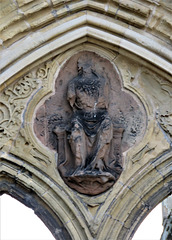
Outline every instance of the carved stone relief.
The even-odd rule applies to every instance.
[[[8,87],[1,93],[0,102],[0,148],[13,154],[22,157],[27,155],[27,159],[35,160],[35,159],[45,164],[50,161],[47,157],[40,152],[34,145],[32,141],[29,137],[25,130],[25,114],[27,106],[29,102],[32,98],[34,94],[41,86],[47,84],[47,81],[43,82],[47,78],[49,67],[46,63],[44,67],[44,65],[40,67],[36,68],[26,75],[19,80]]]
[[[172,110],[170,111],[166,109],[165,111],[162,111],[162,109],[158,117],[159,122],[161,126],[164,130],[170,137],[172,140]]]
[[[122,56],[117,56],[119,57],[115,59],[115,63],[119,68],[124,82],[124,86],[132,91],[138,95],[143,102],[147,112],[147,128],[146,133],[140,142],[130,149],[126,154],[126,160],[128,165],[129,163],[132,169],[137,168],[143,163],[147,163],[169,150],[171,144],[170,129],[170,115],[172,103],[172,99],[170,96],[172,91],[171,84],[167,79],[159,74],[156,74],[154,71],[142,66],[137,62],[130,60],[126,57]],[[167,117],[166,111],[169,113]]]
[[[164,131],[170,142],[172,141],[172,88],[171,84],[167,80],[163,79],[155,74],[152,73],[145,69],[141,73],[141,83],[140,83],[147,94],[148,101],[150,101],[153,106],[155,110],[154,114],[159,124]]]
[[[123,163],[122,152],[128,149],[140,140],[144,133],[146,125],[146,116],[145,111],[141,103],[130,93],[122,89],[122,83],[118,72],[109,61],[91,52],[82,52],[75,55],[65,63],[58,76],[55,85],[55,94],[45,101],[45,103],[37,110],[34,127],[35,132],[38,138],[48,147],[58,152],[58,169],[63,179],[67,185],[81,193],[91,195],[95,195],[103,192],[111,187],[118,179],[123,169]]]
[[[2,148],[5,143],[9,140],[13,140],[16,138],[16,134],[18,133],[21,126],[22,122],[21,116],[25,108],[25,101],[33,92],[36,88],[38,84],[37,80],[32,78],[31,73],[25,76],[15,84],[14,84],[6,89],[4,91],[1,95],[0,106],[0,140],[1,138],[0,144],[0,148]]]

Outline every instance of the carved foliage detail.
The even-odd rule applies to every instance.
[[[169,139],[171,139],[172,141],[172,86],[170,82],[164,79],[163,79],[155,74],[152,74],[148,71],[143,71],[142,76],[143,79],[144,77],[144,87],[146,90],[147,97],[148,95],[151,100],[151,104],[153,104],[155,109],[156,109],[156,118],[158,122],[167,135]]]
[[[158,116],[158,120],[160,124],[163,129],[171,138],[172,140],[172,109],[171,111],[167,110],[166,109],[165,113],[161,112],[160,113]]]
[[[16,136],[16,135],[20,128],[22,123],[22,119],[21,117],[25,108],[25,105],[27,100],[36,88],[38,84],[38,82],[33,78],[31,73],[28,74],[22,78],[16,83],[4,90],[5,91],[1,94],[0,109],[0,136],[1,142],[0,147],[2,147],[5,143],[7,141],[11,139],[12,141]]]
[[[38,88],[42,81],[42,85],[46,85],[50,66],[50,63],[47,63],[42,66],[38,68],[34,69],[29,73],[13,84],[7,88],[1,93],[0,104],[0,149],[4,147],[10,141],[14,142],[15,145],[18,144],[20,145],[24,143],[31,150],[30,153],[35,156],[41,155],[36,153],[34,149],[30,139],[28,138],[24,128],[25,115],[24,115],[27,105],[31,98]]]

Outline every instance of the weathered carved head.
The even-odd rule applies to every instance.
[[[78,60],[77,63],[77,65],[78,73],[81,74],[79,73],[83,74],[86,73],[90,73],[94,71],[94,65],[91,58],[87,58],[89,57],[86,55],[81,56]]]

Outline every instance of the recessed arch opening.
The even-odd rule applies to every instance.
[[[134,235],[137,231],[142,222],[143,222],[152,210],[160,203],[169,196],[171,195],[172,191],[172,180],[171,176],[172,172],[171,165],[171,158],[168,158],[164,160],[164,164],[155,165],[154,172],[159,172],[160,175],[159,180],[160,181],[155,184],[153,184],[152,188],[141,197],[139,202],[134,207],[127,218],[125,224],[120,232],[119,237],[119,239],[132,239]],[[150,180],[151,182],[151,177],[148,172],[146,178]],[[142,202],[144,201],[145,205],[144,207]],[[130,226],[129,228],[125,227],[126,225]],[[139,188],[139,184],[138,182],[138,186]]]
[[[144,221],[149,215],[157,206],[159,204],[171,194],[169,187],[171,184],[172,186],[172,182],[171,180],[166,188],[166,186],[161,188],[159,193],[159,191],[157,191],[148,201],[151,207],[151,209],[149,209],[143,213],[143,212],[140,211],[140,215],[139,220],[138,222],[137,219],[135,219],[133,220],[133,225],[135,225],[134,229],[133,230],[130,234],[130,237],[125,239],[132,239],[133,237],[136,233],[139,228]],[[134,224],[135,221],[136,224]],[[162,218],[161,221],[163,220]]]
[[[163,231],[162,219],[162,203],[159,203],[147,216],[140,225],[134,235],[132,239],[133,240],[137,240],[146,239],[144,240],[151,239],[155,239],[159,240],[161,235]]]
[[[33,240],[37,239],[46,240],[55,240],[55,239],[49,230],[41,220],[36,215],[32,209],[27,207],[23,204],[14,198],[7,194],[4,194],[0,196],[0,227],[1,231],[0,233],[1,239],[6,240],[11,240],[15,239],[20,240]]]
[[[0,178],[0,196],[4,194],[7,194],[14,198],[26,206],[32,209],[34,212],[51,232],[55,239],[59,240],[66,239],[71,239],[70,235],[69,234],[63,224],[57,216],[50,208],[33,190],[28,188],[19,182],[14,178],[5,173],[1,173]]]
[[[112,238],[122,240],[131,240],[136,232],[140,225],[147,216],[155,207],[172,193],[172,185],[171,150],[161,155],[161,157],[154,159],[143,167],[144,171],[140,170],[130,179],[126,183],[118,194],[118,198],[120,201],[115,201],[112,194],[112,204],[105,214],[104,222],[101,226],[100,237],[102,233],[106,235],[108,239]]]
[[[166,198],[153,209],[146,217],[141,224],[137,230],[134,235],[133,240],[150,239],[158,239],[156,240],[163,239],[171,239],[171,228],[170,230],[171,222],[171,211],[172,199],[172,195],[171,195]]]

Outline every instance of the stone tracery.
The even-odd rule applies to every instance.
[[[171,100],[169,96],[171,87],[171,49],[170,45],[171,33],[171,7],[168,1],[109,1],[107,6],[107,1],[66,1],[63,9],[64,1],[52,1],[53,9],[59,11],[63,15],[53,16],[53,25],[50,18],[52,6],[49,8],[44,1],[23,1],[17,0],[18,5],[8,4],[8,0],[4,1],[8,9],[2,11],[8,18],[3,17],[1,41],[2,47],[2,59],[1,66],[3,70],[0,77],[2,94],[1,99],[1,119],[7,119],[0,126],[4,128],[5,124],[9,121],[11,112],[14,106],[7,101],[4,90],[13,85],[14,81],[20,81],[20,77],[27,74],[33,68],[53,57],[57,57],[50,66],[50,72],[57,77],[53,69],[55,68],[61,71],[63,64],[74,54],[87,49],[106,57],[118,67],[122,77],[125,90],[138,96],[144,104],[148,118],[146,128],[139,132],[138,126],[142,124],[141,120],[145,115],[144,111],[139,117],[136,113],[130,120],[123,109],[113,113],[110,103],[109,114],[115,116],[115,124],[124,125],[125,129],[122,140],[122,148],[124,152],[124,169],[118,182],[114,187],[99,196],[90,197],[79,194],[67,187],[61,179],[56,168],[60,154],[53,154],[57,149],[56,137],[52,133],[55,126],[66,120],[67,116],[72,117],[72,110],[66,107],[64,113],[60,112],[60,106],[66,106],[67,102],[56,104],[57,112],[53,111],[46,120],[48,125],[48,131],[41,129],[42,136],[41,140],[43,144],[35,137],[32,129],[34,114],[31,106],[41,105],[40,100],[47,97],[49,93],[53,99],[52,92],[57,91],[59,95],[64,92],[65,86],[64,71],[54,88],[51,77],[47,75],[47,66],[38,71],[41,90],[32,98],[15,100],[20,107],[24,101],[24,109],[16,112],[17,118],[13,117],[14,127],[10,121],[8,136],[3,135],[4,129],[0,130],[2,136],[0,157],[1,155],[0,169],[3,175],[9,165],[9,175],[13,176],[16,181],[23,182],[26,175],[24,171],[27,162],[31,172],[27,181],[32,192],[35,178],[31,176],[37,167],[38,171],[37,176],[41,176],[38,182],[39,196],[46,199],[46,204],[50,205],[57,196],[48,194],[57,186],[56,192],[63,195],[63,200],[59,200],[61,204],[57,211],[57,200],[52,207],[53,211],[61,216],[62,221],[74,240],[76,237],[83,239],[100,238],[129,239],[135,230],[137,225],[150,210],[156,204],[169,194],[171,190],[170,148],[171,140],[171,109],[169,110]],[[162,91],[160,91],[156,83],[161,75]],[[25,128],[19,129],[17,123],[21,126],[20,119],[26,122]],[[16,171],[12,172],[10,164],[13,162],[16,167]],[[68,213],[68,218],[60,213],[61,209]],[[44,133],[47,134],[48,143],[44,144]],[[68,81],[77,75],[76,71],[73,75],[67,77]],[[143,68],[149,69],[146,75],[142,74]],[[42,187],[46,182],[50,184],[42,191]],[[40,118],[40,125],[44,123],[45,118]],[[45,110],[49,111],[48,99]],[[19,17],[21,7],[24,14]],[[67,203],[65,210],[63,208],[63,202]],[[155,74],[157,81],[152,82]],[[119,87],[116,92],[121,93]],[[45,151],[50,158],[46,158]],[[8,15],[4,12],[9,9]],[[137,141],[136,134],[140,135]],[[69,212],[67,205],[71,207]],[[39,2],[34,8],[32,6]],[[129,73],[131,79],[127,78]],[[29,107],[26,109],[29,100]],[[46,15],[49,10],[50,15]],[[32,89],[35,94],[36,89]],[[127,142],[131,143],[127,147]],[[38,165],[39,160],[42,164]]]

